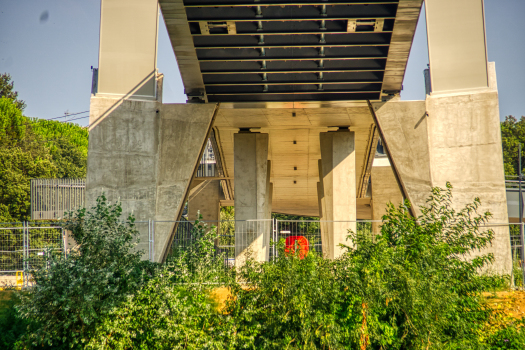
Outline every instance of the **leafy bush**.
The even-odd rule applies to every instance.
[[[19,299],[19,295],[13,291],[2,291],[0,294],[0,349],[10,350],[15,348],[15,342],[25,333],[30,322],[22,318],[16,308],[20,301]]]
[[[261,263],[250,260],[239,270],[225,268],[223,257],[214,250],[216,232],[197,221],[191,234],[193,241],[185,247],[174,247],[171,261],[161,267],[142,262],[133,248],[136,235],[131,218],[127,224],[119,223],[120,207],[108,205],[102,197],[93,212],[80,211],[68,224],[80,248],[65,259],[49,256],[49,263],[35,273],[35,286],[22,298],[21,313],[31,322],[28,333],[19,341],[19,348],[59,347],[97,349],[413,349],[522,349],[525,345],[524,323],[497,316],[484,299],[482,292],[501,287],[502,277],[480,273],[491,264],[494,257],[478,253],[491,243],[494,232],[481,229],[490,217],[488,213],[478,214],[479,199],[458,211],[452,207],[451,185],[445,189],[434,188],[420,218],[409,216],[407,202],[399,207],[389,206],[379,235],[374,237],[369,233],[349,233],[353,243],[339,259],[329,260],[310,252],[304,259],[285,253],[283,240],[277,244],[278,256],[270,262]],[[225,287],[232,293],[223,309],[212,296],[217,287]]]
[[[117,205],[107,205],[104,195],[97,200],[97,205],[92,211],[80,210],[75,217],[71,217],[66,227],[72,232],[72,236],[78,245],[77,249],[73,249],[67,256],[48,254],[48,261],[39,269],[33,272],[34,285],[26,294],[22,295],[21,313],[25,318],[36,322],[36,326],[23,338],[23,343],[26,347],[42,345],[47,345],[57,348],[61,346],[67,347],[80,348],[94,337],[99,320],[117,308],[138,290],[148,277],[149,265],[140,259],[142,253],[135,251],[138,233],[135,229],[132,216],[124,223],[119,222],[121,207]]]

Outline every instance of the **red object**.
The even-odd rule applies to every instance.
[[[287,255],[291,255],[295,254],[295,247],[297,246],[298,250],[299,250],[298,254],[300,259],[304,259],[304,258],[307,254],[309,250],[309,243],[306,237],[302,236],[290,236],[286,238],[285,245],[285,252]]]

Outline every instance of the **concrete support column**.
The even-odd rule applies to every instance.
[[[158,10],[158,0],[101,0],[101,13],[98,80],[95,85],[97,88],[95,92],[99,97],[120,97],[128,99],[157,100],[156,76],[157,66],[157,44],[159,11]]]
[[[356,186],[355,133],[347,130],[341,130],[337,132],[320,133],[321,163],[320,178],[322,193],[321,203],[322,209],[322,218],[325,222],[321,224],[323,253],[327,258],[334,259],[340,256],[344,251],[338,244],[347,244],[348,230],[356,231]]]
[[[271,164],[268,160],[268,134],[252,133],[236,133],[234,137],[234,184],[236,229],[235,230],[236,254],[236,265],[241,266],[247,258],[247,254],[251,254],[252,258],[258,261],[267,261],[269,257],[269,250],[271,227],[271,197],[272,197],[270,180]],[[246,221],[248,220],[259,220],[257,221]]]

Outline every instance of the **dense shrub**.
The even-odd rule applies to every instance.
[[[96,336],[95,332],[100,321],[138,291],[147,279],[150,269],[148,263],[140,260],[141,252],[135,251],[138,233],[135,229],[132,216],[124,223],[120,222],[121,207],[117,205],[108,205],[104,196],[98,199],[96,207],[92,211],[80,210],[75,217],[71,217],[66,226],[71,232],[74,239],[78,246],[65,257],[61,254],[55,255],[48,252],[48,260],[43,266],[32,273],[34,285],[27,293],[22,295],[21,314],[27,319],[36,322],[35,327],[22,340],[25,347],[48,345],[54,348],[63,347],[81,348]]]
[[[384,218],[380,236],[350,233],[351,240],[344,255],[336,260],[328,260],[311,252],[304,258],[284,253],[284,242],[277,243],[278,256],[270,262],[260,263],[250,260],[239,270],[224,268],[224,258],[214,250],[215,231],[197,221],[194,227],[191,244],[182,248],[174,247],[171,260],[162,266],[141,262],[133,244],[136,234],[131,217],[126,224],[119,223],[120,207],[108,205],[102,197],[93,212],[80,211],[68,224],[80,246],[79,251],[65,259],[49,255],[47,264],[35,273],[35,286],[22,299],[21,314],[31,322],[28,333],[19,340],[18,348],[42,348],[135,349],[426,349],[522,349],[525,345],[524,322],[501,317],[490,308],[481,293],[501,286],[502,278],[481,273],[491,264],[492,256],[478,254],[492,242],[494,232],[482,229],[491,214],[478,212],[479,199],[458,211],[452,208],[450,186],[446,189],[434,189],[420,217],[414,218],[408,214],[408,202],[398,207],[390,206]],[[232,293],[224,308],[211,295],[221,285]]]

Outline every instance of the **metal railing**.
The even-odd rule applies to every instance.
[[[75,210],[84,206],[85,198],[85,189],[86,183],[85,179],[31,179],[31,220],[56,220],[62,218],[66,212],[70,212]]]

